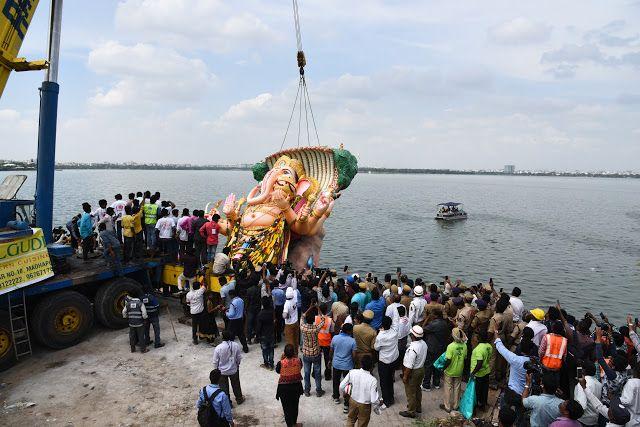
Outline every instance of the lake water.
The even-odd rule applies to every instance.
[[[346,264],[363,274],[371,270],[381,279],[385,272],[395,273],[397,266],[412,277],[420,276],[427,281],[439,282],[445,274],[468,283],[485,282],[492,276],[497,287],[510,290],[516,285],[523,289],[523,298],[528,306],[553,304],[557,298],[578,317],[586,310],[603,311],[619,323],[628,312],[638,316],[638,299],[640,283],[640,180],[501,176],[407,175],[359,174],[337,202],[332,217],[326,222],[327,234],[323,245],[322,265],[338,269]],[[111,202],[114,194],[148,190],[161,192],[164,199],[170,199],[180,207],[203,209],[207,203],[223,199],[228,193],[245,194],[255,184],[249,171],[140,171],[67,170],[56,172],[54,224],[61,225],[80,210],[81,202],[88,201],[95,207],[98,199],[105,198]],[[433,219],[436,204],[445,201],[464,201],[469,220],[444,224]],[[29,172],[29,178],[19,195],[30,199],[35,187],[35,173]],[[0,180],[9,173],[0,172]]]

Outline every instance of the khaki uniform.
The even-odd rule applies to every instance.
[[[356,342],[357,347],[356,352],[355,369],[360,368],[360,361],[363,356],[368,354],[373,357],[374,353],[374,347],[376,336],[376,332],[369,324],[364,323],[353,326],[353,336]]]
[[[509,342],[508,340],[513,329],[513,321],[512,314],[500,313],[495,313],[490,320],[488,330],[489,336],[493,336],[493,334],[497,333],[499,338],[504,342]],[[490,381],[499,382],[505,379],[506,375],[506,369],[507,365],[506,361],[497,351],[494,344],[492,344],[493,350],[490,361],[491,365]]]
[[[510,335],[510,342],[509,340],[510,345],[508,347],[510,351],[515,352],[517,346],[522,336],[524,328],[527,326],[527,323],[523,321],[518,322],[514,323],[512,331]]]
[[[444,311],[446,316],[450,318],[455,318],[457,313],[458,309],[453,302],[453,301],[452,297],[445,303],[444,307]]]
[[[425,326],[427,324],[436,318],[436,317],[433,313],[436,308],[440,309],[441,313],[443,313],[445,309],[445,306],[439,303],[435,302],[436,303],[432,302],[425,306],[424,313],[425,311],[425,318],[424,322]]]
[[[406,309],[406,314],[408,317],[409,311],[409,309],[412,299],[410,296],[403,294],[401,297],[400,302]]]
[[[470,329],[473,335],[471,341],[471,345],[473,349],[479,343],[477,334],[482,330],[488,330],[489,322],[492,316],[491,312],[486,309],[477,312],[473,318],[470,325]]]

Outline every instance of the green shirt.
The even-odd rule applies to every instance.
[[[453,342],[447,346],[446,353],[446,359],[451,361],[449,365],[445,370],[445,374],[450,377],[458,377],[462,376],[464,366],[464,362],[466,357],[467,351],[467,345],[463,343],[459,343]]]
[[[478,362],[478,361],[482,361],[482,366],[475,374],[476,377],[483,377],[490,373],[491,370],[490,361],[493,350],[491,345],[487,343],[480,343],[473,349],[471,357],[471,363],[470,368],[472,373]]]

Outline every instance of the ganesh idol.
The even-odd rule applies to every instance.
[[[323,225],[329,216],[341,191],[347,188],[357,172],[357,161],[353,155],[341,147],[337,149],[326,147],[306,147],[283,150],[270,156],[253,167],[253,174],[258,184],[252,188],[245,199],[237,200],[235,194],[229,194],[221,210],[226,218],[219,221],[221,233],[227,236],[227,245],[230,249],[230,259],[241,268],[266,264],[280,265],[288,261],[298,270],[308,266],[317,266],[324,235]]]

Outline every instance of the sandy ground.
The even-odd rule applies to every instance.
[[[190,340],[191,328],[174,320],[180,313],[178,306],[172,306],[175,328],[180,342],[175,341],[168,316],[163,308],[161,320],[162,337],[167,346],[145,353],[130,353],[127,329],[116,331],[96,327],[85,341],[72,348],[56,351],[38,348],[32,357],[0,374],[0,425],[20,426],[31,425],[74,426],[156,426],[197,425],[195,405],[198,392],[208,381],[213,348],[208,344],[193,345]],[[251,345],[249,353],[245,355],[240,368],[242,389],[246,399],[245,403],[234,408],[234,417],[238,426],[284,426],[281,404],[275,398],[278,374],[259,368],[262,359],[259,345]],[[342,405],[335,405],[331,398],[331,382],[322,380],[326,396],[301,397],[299,422],[309,426],[345,425],[346,417],[342,412]],[[412,421],[401,417],[397,413],[406,408],[406,398],[400,380],[395,383],[396,404],[379,415],[372,414],[371,426],[412,426]],[[441,402],[441,389],[423,394],[424,420],[447,415],[437,407]],[[19,402],[34,402],[34,406],[23,408],[9,407]],[[276,349],[275,358],[280,357],[282,345]]]

